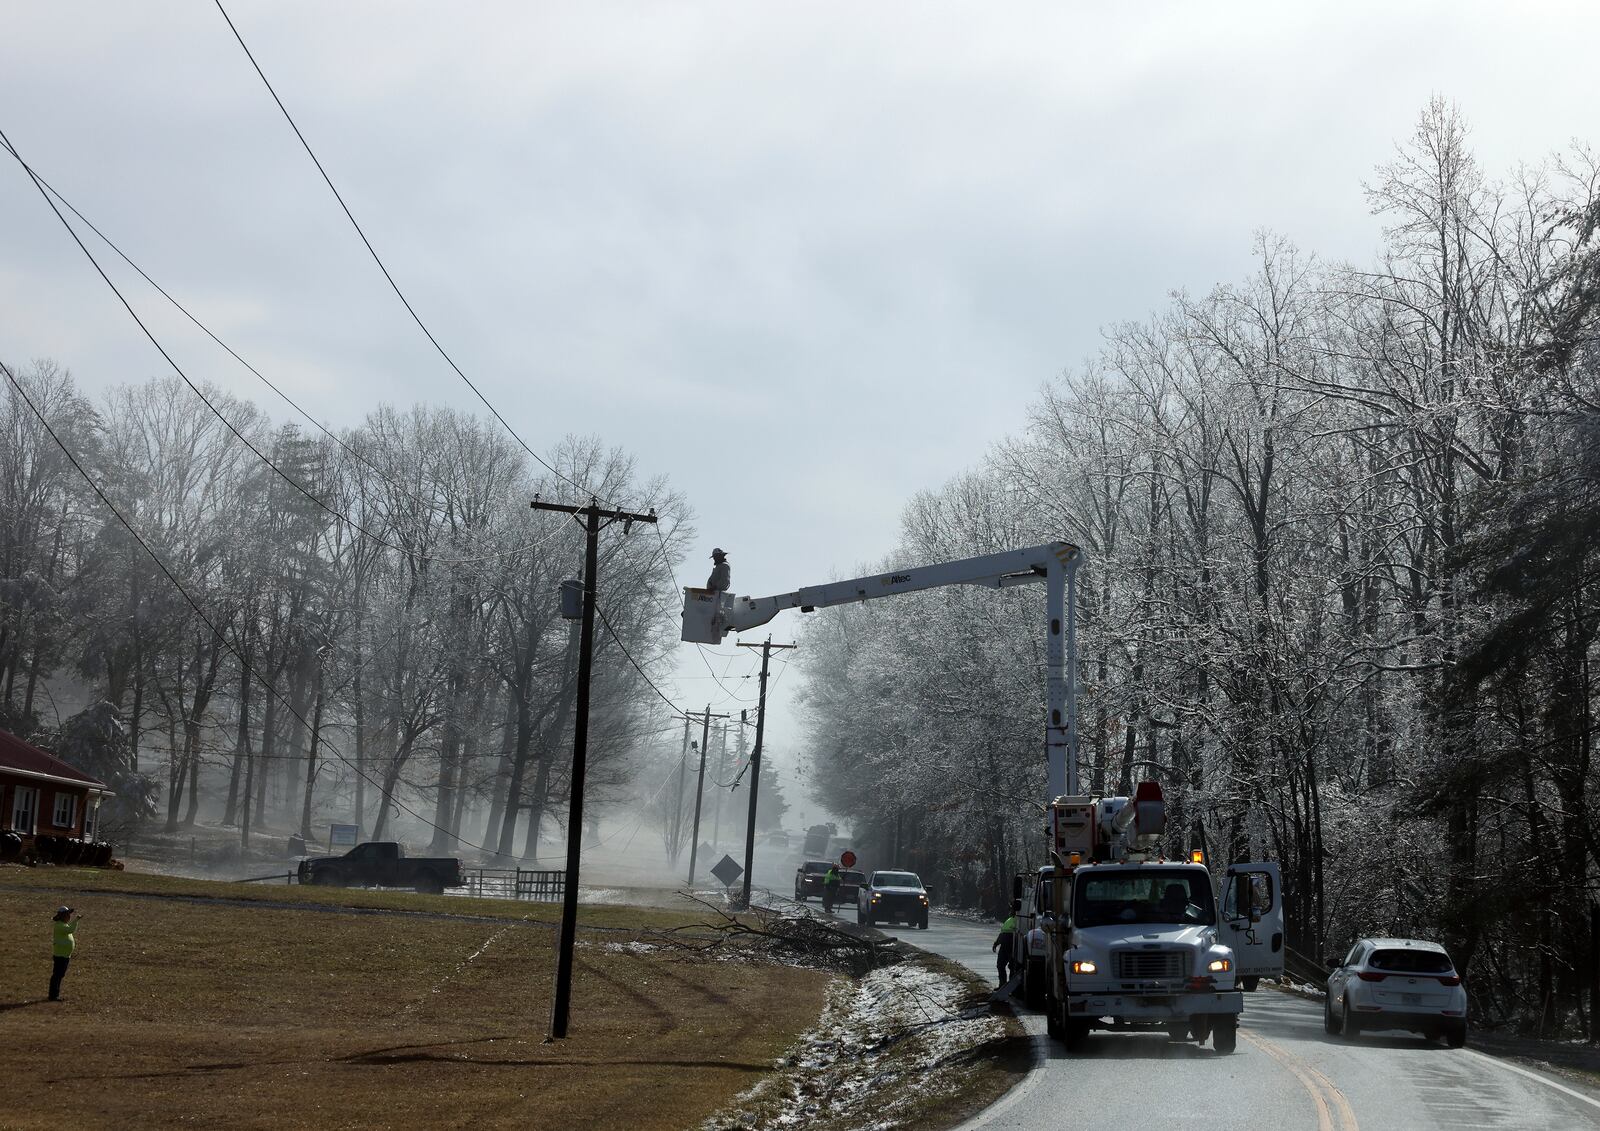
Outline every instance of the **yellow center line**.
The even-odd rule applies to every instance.
[[[1322,1072],[1293,1054],[1263,1039],[1241,1029],[1239,1035],[1278,1062],[1298,1079],[1310,1095],[1318,1113],[1318,1131],[1359,1131],[1358,1122],[1346,1097]]]

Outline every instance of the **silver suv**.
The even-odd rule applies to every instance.
[[[1442,1037],[1452,1049],[1464,1045],[1467,1031],[1467,997],[1464,985],[1445,948],[1435,943],[1415,939],[1371,938],[1358,940],[1343,960],[1328,958],[1329,973],[1325,1009],[1325,1031],[1355,1039],[1362,1031],[1407,1029],[1432,1040]]]

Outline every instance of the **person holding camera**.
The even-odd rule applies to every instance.
[[[53,918],[53,969],[49,989],[49,1000],[54,1001],[60,1000],[61,985],[75,950],[75,931],[79,915],[74,909],[62,905]]]

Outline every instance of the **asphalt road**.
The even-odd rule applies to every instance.
[[[1405,1034],[1365,1036],[1353,1042],[1323,1034],[1320,1003],[1264,989],[1247,997],[1237,1051],[1226,1058],[1190,1042],[1172,1042],[1161,1034],[1094,1032],[1084,1053],[1070,1056],[1045,1034],[1043,1018],[1017,1007],[1035,1042],[1038,1064],[1021,1085],[961,1130],[1022,1131],[1067,1126],[1189,1128],[1237,1127],[1331,1131],[1406,1129],[1600,1128],[1600,1091],[1471,1050],[1455,1050]],[[891,929],[890,934],[959,962],[994,982],[996,969],[990,947],[996,927],[935,914],[927,931]]]

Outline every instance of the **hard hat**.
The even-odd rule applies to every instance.
[[[716,558],[726,556],[724,551],[720,548],[714,548],[711,552],[711,557]]]

